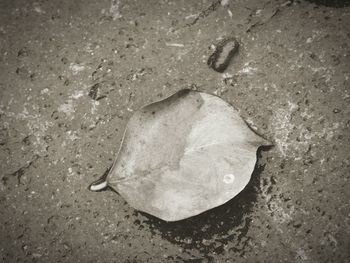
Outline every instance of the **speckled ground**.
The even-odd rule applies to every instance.
[[[350,131],[350,8],[348,2],[335,1],[337,7],[320,5],[330,1],[205,0],[201,1],[81,0],[34,1],[16,0],[0,0],[0,170],[0,261],[5,262],[350,262],[350,185]],[[88,184],[100,176],[112,163],[116,155],[125,125],[134,110],[146,104],[167,96],[183,88],[191,88],[219,95],[240,111],[241,115],[257,132],[274,142],[275,148],[259,150],[259,161],[250,183],[242,193],[225,205],[190,219],[170,224],[134,210],[115,192],[92,193],[87,190]],[[224,74],[217,73],[207,66],[206,61],[212,51],[209,47],[223,38],[233,36],[240,41],[240,51]]]

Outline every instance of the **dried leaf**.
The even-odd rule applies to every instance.
[[[106,183],[120,194],[133,207],[167,221],[175,221],[184,219],[221,205],[233,198],[248,184],[256,162],[256,153],[258,146],[270,144],[268,142],[250,130],[234,108],[218,97],[204,93],[188,90],[183,90],[166,99],[146,106],[136,112],[129,120],[118,156],[105,181],[97,183],[105,187]],[[91,190],[99,190],[99,185],[92,185]]]

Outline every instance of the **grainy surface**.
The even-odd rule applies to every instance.
[[[172,1],[76,0],[46,1],[0,0],[0,89],[1,95],[0,122],[0,261],[5,262],[348,262],[350,255],[349,187],[350,103],[349,77],[350,61],[350,6],[336,1],[338,7],[319,5],[328,1],[269,1],[265,0],[207,1]],[[92,193],[87,190],[88,184],[104,172],[115,157],[126,122],[134,110],[148,103],[165,97],[182,88],[192,88],[218,95],[238,109],[245,120],[262,135],[275,143],[275,148],[261,151],[258,166],[249,185],[241,194],[223,206],[188,220],[169,224],[134,210],[115,192]],[[208,68],[206,62],[211,52],[210,45],[225,37],[235,37],[241,42],[240,51],[223,75]]]

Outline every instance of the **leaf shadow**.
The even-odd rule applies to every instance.
[[[250,181],[243,191],[226,203],[220,206],[193,217],[179,221],[173,222],[167,222],[143,212],[137,211],[134,213],[142,215],[144,219],[142,224],[146,224],[154,235],[160,234],[162,238],[167,240],[172,243],[177,244],[186,249],[196,249],[204,253],[213,252],[220,255],[225,250],[225,246],[229,242],[233,242],[237,245],[229,249],[241,254],[244,253],[244,247],[248,244],[249,238],[246,234],[252,221],[252,214],[253,208],[260,190],[260,184],[261,174],[264,170],[266,164],[259,164],[262,155],[261,153],[271,148],[271,146],[261,146],[257,152],[257,161]]]
[[[350,6],[350,0],[308,0],[306,1],[311,2],[317,5],[318,6],[323,6],[337,8],[342,8]]]

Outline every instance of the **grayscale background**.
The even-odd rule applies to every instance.
[[[349,204],[350,148],[350,1],[231,0],[227,1],[206,0],[202,1],[82,0],[0,0],[0,262],[350,262],[350,209]],[[242,193],[224,205],[200,215],[180,222],[167,223],[133,209],[115,192],[91,193],[86,188],[112,164],[118,150],[126,122],[135,110],[146,104],[165,97],[183,88],[190,88],[218,95],[239,110],[241,115],[258,133],[274,142],[274,148],[260,150],[258,163],[250,183]],[[224,74],[216,73],[205,63],[212,52],[210,46],[225,37],[235,37],[241,42],[240,51]],[[95,84],[96,97],[88,93]]]

